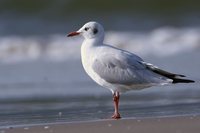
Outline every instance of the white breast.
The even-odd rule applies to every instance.
[[[90,47],[87,45],[83,43],[81,47],[81,58],[83,67],[87,74],[97,83],[102,86],[111,90],[111,92],[113,88],[115,88],[114,86],[107,82],[94,72],[92,66],[93,62],[98,51],[96,51],[94,47]]]

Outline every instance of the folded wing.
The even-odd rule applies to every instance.
[[[120,54],[116,55],[108,54],[101,55],[101,56],[96,58],[93,63],[92,67],[95,73],[99,75],[101,78],[110,83],[115,84],[120,84],[129,86],[132,85],[137,84],[135,85],[142,84],[161,83],[167,83],[169,82],[168,77],[163,76],[156,73],[149,69],[147,69],[146,65],[142,63],[140,63],[144,61],[140,58],[139,58],[133,54],[133,55],[128,54],[124,53],[126,54]]]

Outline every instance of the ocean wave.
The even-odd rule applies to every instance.
[[[159,28],[147,33],[117,33],[111,32],[107,35],[106,42],[110,42],[110,44],[116,44],[118,48],[119,47],[125,49],[143,56],[147,56],[152,55],[160,57],[169,56],[170,56],[184,52],[190,51],[195,49],[200,46],[200,30],[199,28],[195,29],[189,28],[178,29],[167,27],[162,27],[164,28]]]
[[[173,55],[178,54],[184,52],[195,50],[196,48],[200,48],[200,28],[184,28],[178,29],[170,27],[163,27],[151,31],[146,33],[147,32],[128,32],[110,31],[106,32],[105,43],[109,44],[113,44],[113,46],[127,50],[133,52],[142,56],[147,56],[151,55],[160,57],[164,57]],[[0,62],[13,63],[23,61],[32,61],[41,59],[45,60],[54,61],[63,61],[71,59],[80,59],[80,50],[82,39],[81,37],[67,38],[66,35],[56,34],[57,35],[39,36],[30,36],[26,37],[22,36],[4,36],[0,37]]]

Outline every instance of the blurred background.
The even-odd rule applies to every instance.
[[[157,107],[161,110],[160,115],[177,115],[190,113],[194,114],[199,113],[194,106],[192,112],[188,112],[192,105],[200,102],[200,89],[199,85],[200,77],[200,6],[200,1],[192,0],[122,0],[124,1],[105,0],[98,1],[90,0],[0,0],[0,101],[0,127],[5,126],[26,123],[28,119],[32,123],[36,123],[61,121],[61,118],[57,119],[57,113],[60,115],[65,112],[70,115],[62,118],[63,121],[72,121],[105,118],[106,112],[112,112],[112,102],[111,93],[107,90],[97,85],[87,76],[82,67],[80,57],[80,48],[83,39],[78,37],[72,38],[67,38],[67,33],[78,29],[84,24],[89,21],[97,21],[103,25],[106,31],[105,43],[112,44],[117,47],[130,51],[139,55],[147,62],[149,62],[169,71],[187,75],[188,77],[197,81],[195,84],[183,84],[171,86],[159,87],[154,87],[139,91],[133,91],[122,95],[121,107],[125,116],[130,117],[136,116],[145,117],[145,111],[141,114],[136,111],[141,112],[141,108]],[[159,108],[174,105],[183,105],[187,104],[189,108],[182,112],[175,109],[171,109],[171,114]],[[91,113],[87,111],[79,113],[80,107],[84,110],[90,108]],[[137,109],[131,116],[130,110]],[[97,118],[92,115],[98,111]],[[90,115],[86,118],[85,113]],[[153,114],[147,114],[148,117]],[[103,111],[100,107],[104,107]],[[50,120],[48,116],[52,116]]]

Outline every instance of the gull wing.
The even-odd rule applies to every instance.
[[[95,73],[97,73],[101,78],[110,83],[117,84],[130,85],[134,84],[138,84],[146,82],[150,82],[146,79],[149,79],[147,75],[151,75],[149,76],[150,78],[152,74],[153,73],[148,70],[147,70],[145,65],[141,63],[142,59],[137,56],[133,54],[127,53],[122,53],[124,52],[117,54],[105,54],[101,55],[94,59],[92,66],[93,69]]]

